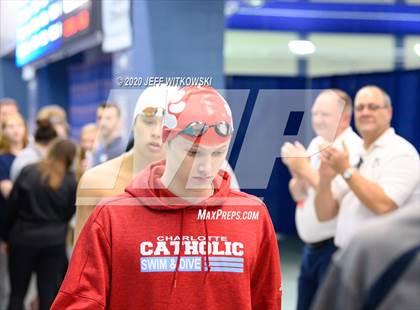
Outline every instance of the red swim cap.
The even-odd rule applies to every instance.
[[[212,146],[224,143],[230,139],[233,127],[232,113],[225,99],[212,87],[189,86],[181,89],[170,98],[163,124],[163,143],[174,138],[179,134],[189,140],[202,145]]]

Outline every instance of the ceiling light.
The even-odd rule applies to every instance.
[[[261,6],[265,4],[265,0],[248,0],[247,2],[250,6],[257,7]]]
[[[234,14],[239,10],[240,4],[236,1],[226,1],[225,3],[224,12],[225,16],[230,16]]]
[[[291,52],[297,55],[307,55],[311,54],[315,52],[315,46],[311,41],[305,40],[293,40],[288,43],[288,46]]]

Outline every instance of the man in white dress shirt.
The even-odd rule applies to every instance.
[[[385,91],[375,86],[366,86],[359,90],[355,98],[355,122],[357,129],[363,140],[363,145],[360,150],[360,164],[358,169],[353,168],[349,159],[348,152],[349,146],[343,150],[330,147],[322,151],[321,156],[320,179],[315,201],[317,216],[322,221],[327,221],[337,216],[337,230],[334,243],[340,248],[345,247],[353,235],[367,222],[377,219],[380,215],[391,212],[404,205],[419,204],[419,177],[420,165],[419,156],[414,146],[397,134],[390,126],[392,115],[392,107],[390,98]],[[331,181],[339,174],[346,183],[336,183]]]
[[[350,127],[350,123],[352,112],[352,103],[350,97],[341,90],[332,89],[321,92],[314,102],[312,109],[312,126],[317,135],[311,142],[307,150],[299,143],[285,143],[282,148],[282,160],[287,166],[292,176],[289,185],[290,192],[297,205],[295,216],[297,230],[300,238],[305,242],[302,258],[298,283],[298,304],[297,309],[309,309],[312,301],[328,267],[330,259],[336,248],[333,242],[336,228],[336,221],[333,217],[327,222],[321,223],[317,218],[314,207],[315,190],[319,181],[318,169],[320,164],[319,147],[325,143],[341,147],[343,141],[358,148],[362,142],[360,138]],[[339,177],[333,182],[343,182]],[[358,160],[357,154],[354,155],[354,162]]]

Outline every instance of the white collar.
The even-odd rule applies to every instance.
[[[331,142],[330,142],[326,140],[322,137],[321,136],[317,136],[318,141],[320,145],[323,143],[328,143],[328,145],[332,145],[336,146],[343,141],[345,141],[348,136],[355,131],[349,126],[339,135]]]
[[[395,134],[395,132],[394,128],[390,127],[379,137],[374,141],[372,145],[377,146],[382,146],[386,145]]]
[[[368,149],[365,149],[363,146],[363,152],[366,154],[370,152],[375,148],[380,147],[387,145],[392,138],[394,135],[395,137],[395,132],[394,128],[390,127],[383,133],[370,145]]]
[[[334,142],[334,143],[338,143],[344,140],[346,140],[346,139],[349,135],[353,133],[353,131],[351,127],[349,126],[338,136],[337,136]]]

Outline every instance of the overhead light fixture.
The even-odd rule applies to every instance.
[[[257,7],[264,5],[266,1],[264,0],[248,0],[246,1],[250,6]]]
[[[289,41],[288,46],[291,52],[297,55],[306,55],[313,54],[316,50],[315,46],[311,41],[307,40],[291,40],[293,41]]]
[[[230,16],[234,14],[238,11],[240,7],[240,3],[237,1],[235,1],[229,0],[225,2],[224,12],[225,16]]]
[[[415,53],[419,58],[420,56],[420,43],[416,43],[414,46],[414,48],[413,48]]]

